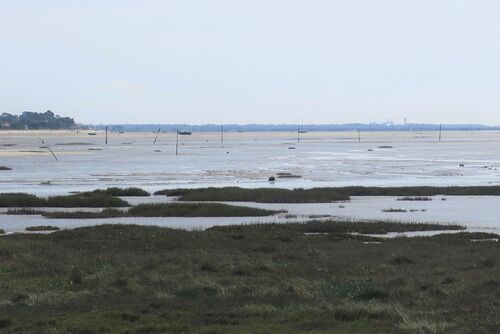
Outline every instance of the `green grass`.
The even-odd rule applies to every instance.
[[[55,231],[60,230],[60,228],[55,226],[34,226],[30,227],[28,227],[27,226],[26,231]]]
[[[28,209],[18,209],[6,211],[10,215],[41,215],[47,218],[64,219],[99,219],[125,217],[248,217],[269,216],[282,212],[280,211],[267,210],[256,208],[228,205],[217,203],[162,203],[160,204],[141,204],[134,206],[127,210],[105,209],[99,212],[86,212],[82,211],[68,212],[56,212]]]
[[[421,197],[441,195],[460,196],[487,195],[496,196],[500,196],[500,186],[435,187],[421,186],[416,187],[349,187],[327,188],[297,189],[293,190],[270,188],[247,189],[236,187],[214,188],[186,189],[172,189],[159,191],[154,194],[158,195],[179,196],[180,201],[247,201],[277,203],[298,203],[331,202],[348,200],[350,196],[388,196]]]
[[[103,190],[99,189],[92,191],[92,193],[97,194],[104,194],[112,196],[119,196],[123,197],[132,196],[136,196],[145,197],[150,196],[150,193],[142,189],[138,188],[130,187],[132,188],[121,188],[111,187],[113,188],[108,188]]]
[[[126,207],[130,205],[127,202],[121,199],[106,194],[94,193],[85,193],[62,196],[54,196],[46,198],[38,197],[34,195],[22,193],[0,193],[0,207],[22,207],[26,208],[33,207]]]
[[[309,224],[241,226],[190,232],[152,227],[108,225],[57,232],[47,235],[8,235],[0,238],[0,333],[11,333],[304,333],[497,333],[500,323],[498,316],[498,300],[500,296],[500,248],[497,242],[470,242],[486,235],[465,233],[427,238],[407,238],[383,240],[376,244],[368,243],[362,238],[355,238],[345,233],[363,231],[368,223],[351,226],[324,222],[322,230],[336,231],[328,234],[305,235],[304,231],[315,230],[320,223]],[[384,230],[392,226],[371,223],[372,228]]]

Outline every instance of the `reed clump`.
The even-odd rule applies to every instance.
[[[99,189],[92,191],[92,193],[97,194],[103,194],[111,196],[122,197],[127,197],[131,196],[140,197],[146,197],[150,196],[150,193],[140,188],[132,187],[128,188],[124,188],[110,187],[112,188],[103,189]]]

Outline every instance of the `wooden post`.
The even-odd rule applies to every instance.
[[[360,133],[360,129],[357,130],[358,134],[358,142],[362,141],[361,140]]]
[[[161,130],[161,128],[159,128],[154,141],[154,144],[156,144],[157,140]]]
[[[300,126],[298,126],[297,129],[297,142],[300,142]]]
[[[105,129],[105,143],[107,146],[108,142],[108,126],[106,126]]]
[[[56,161],[58,161],[58,158],[57,157],[48,144],[49,143],[47,143],[41,138],[38,139],[43,143],[41,144],[44,144],[45,145]]]
[[[442,124],[440,124],[439,129],[439,141],[441,141],[442,137]]]
[[[224,141],[224,129],[222,124],[221,126],[221,143],[225,142]]]
[[[176,151],[175,153],[177,157],[178,154],[178,143],[179,131],[177,128],[176,133]]]

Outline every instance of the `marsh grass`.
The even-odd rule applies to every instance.
[[[256,208],[229,205],[217,203],[161,203],[159,204],[140,204],[132,207],[127,210],[107,209],[95,212],[80,211],[70,212],[53,212],[40,210],[24,209],[9,210],[6,214],[13,215],[41,215],[47,218],[60,219],[101,219],[127,217],[250,217],[269,216],[283,212]]]
[[[172,189],[162,190],[155,193],[156,195],[179,196],[179,200],[184,201],[248,201],[270,203],[309,203],[332,202],[348,200],[352,196],[400,196],[404,198],[411,198],[409,197],[421,198],[438,195],[459,196],[477,196],[481,195],[496,196],[500,195],[500,186],[467,186],[441,187],[419,186],[417,187],[348,187],[326,188],[298,189],[289,190],[285,189],[267,188],[247,189],[236,187],[185,189]]]
[[[167,217],[171,216],[190,217],[234,217],[257,216],[269,216],[279,213],[280,211],[267,210],[263,209],[240,206],[236,206],[217,203],[168,203],[166,204],[140,204],[132,207],[128,210],[127,215],[138,217]]]
[[[91,193],[96,194],[103,194],[111,196],[122,197],[134,196],[143,197],[147,197],[151,195],[150,193],[140,188],[131,187],[129,188],[121,188],[111,187],[113,188],[102,189],[98,189],[91,192]]]
[[[432,201],[433,199],[432,197],[424,196],[418,196],[414,197],[409,196],[405,197],[401,197],[396,200],[399,201]]]
[[[396,208],[389,208],[387,209],[382,209],[381,211],[385,213],[404,213],[408,211],[406,209]]]
[[[348,234],[352,233],[367,234],[386,234],[391,232],[402,233],[407,232],[424,231],[465,230],[464,226],[453,224],[444,225],[442,224],[416,223],[408,223],[384,221],[347,221],[327,220],[325,221],[311,221],[304,223],[289,223],[283,224],[279,223],[271,224],[232,225],[211,227],[209,230],[214,230],[228,232],[254,231],[260,233],[268,232],[278,236],[283,233],[292,231],[296,233],[307,234]],[[469,233],[464,234],[469,236]]]
[[[55,226],[51,226],[47,225],[48,226],[36,226],[28,227],[27,226],[26,231],[56,231],[60,230],[60,228]]]
[[[19,207],[23,208],[42,207],[122,207],[126,207],[130,205],[127,202],[119,198],[105,194],[97,193],[87,193],[75,194],[64,196],[55,196],[44,198],[29,194],[23,193],[0,193],[0,207]]]
[[[247,201],[267,203],[303,203],[326,202],[332,202],[348,200],[349,198],[347,195],[333,191],[327,188],[301,189],[296,189],[292,190],[284,189],[267,188],[247,189],[236,187],[227,187],[225,188],[182,189],[164,190],[156,192],[155,195],[180,196],[179,200],[186,201]]]
[[[495,333],[500,324],[496,307],[500,292],[500,266],[486,263],[483,259],[494,259],[500,256],[498,243],[472,243],[470,239],[484,236],[464,233],[426,238],[392,239],[376,244],[366,244],[349,236],[348,231],[362,232],[368,223],[344,226],[333,223],[321,223],[322,229],[339,233],[304,235],[304,231],[317,230],[318,222],[309,224],[240,226],[189,232],[148,226],[107,225],[61,231],[48,235],[8,235],[0,238],[0,328],[6,333],[279,333],[348,333]],[[371,224],[381,231],[400,226]]]

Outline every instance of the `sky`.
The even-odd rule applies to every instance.
[[[413,123],[468,123],[500,125],[500,0],[246,0],[0,0],[0,112],[44,111],[49,109],[63,116],[70,116],[80,123],[215,123],[262,123],[325,124],[392,120],[401,124],[404,118]]]

